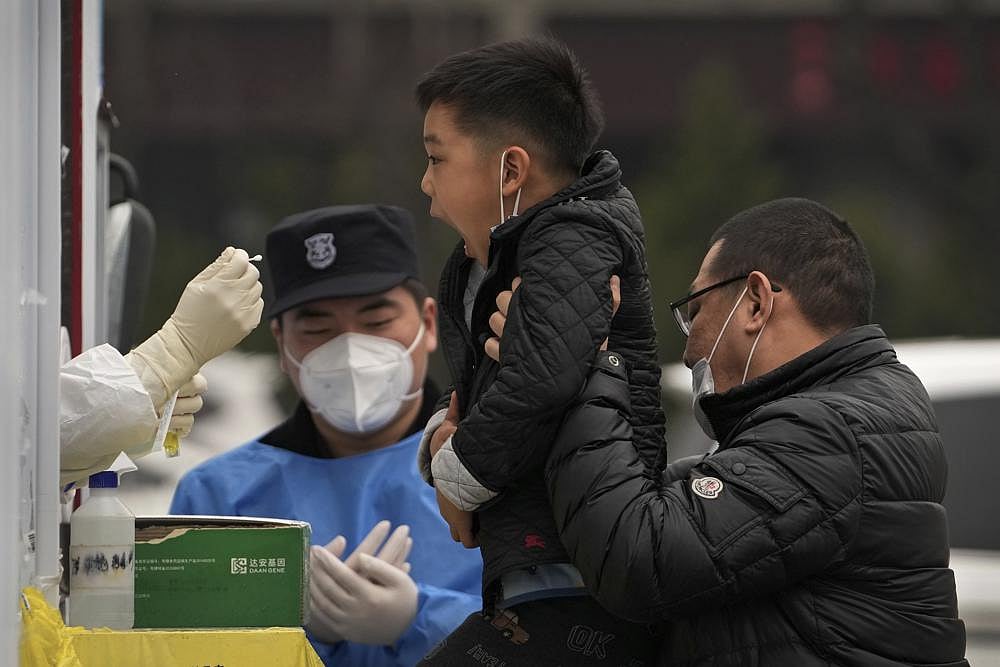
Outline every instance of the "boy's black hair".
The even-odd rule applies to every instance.
[[[426,113],[433,103],[440,102],[453,109],[459,129],[479,140],[492,144],[521,138],[508,136],[511,132],[523,134],[543,156],[552,169],[578,174],[603,130],[604,120],[599,98],[587,72],[567,46],[551,37],[532,37],[492,44],[450,56],[425,75],[417,85],[416,95],[419,106]]]
[[[764,203],[737,214],[718,229],[711,238],[710,247],[719,241],[723,242],[710,270],[721,280],[759,270],[794,296],[805,317],[815,326],[826,333],[835,333],[871,322],[874,294],[874,274],[863,242],[847,222],[825,206],[807,199],[787,198]]]

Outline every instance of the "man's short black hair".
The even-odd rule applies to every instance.
[[[440,102],[453,110],[459,129],[480,141],[488,143],[527,139],[552,169],[578,174],[603,130],[604,120],[599,99],[588,74],[568,47],[553,38],[534,37],[492,44],[450,56],[425,75],[415,88],[418,104],[425,113],[433,103]]]
[[[717,230],[711,238],[710,247],[723,240],[711,270],[720,280],[759,270],[794,297],[806,318],[815,326],[826,333],[835,333],[871,322],[874,290],[874,275],[864,243],[846,221],[825,206],[807,199],[785,198],[759,205],[737,214]]]

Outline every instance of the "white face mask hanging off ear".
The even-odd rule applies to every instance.
[[[341,432],[358,434],[375,432],[383,427],[399,414],[403,403],[420,395],[423,388],[408,394],[413,378],[413,363],[410,355],[424,335],[425,328],[423,321],[412,344],[407,349],[394,340],[378,336],[349,332],[336,337],[311,351],[299,362],[284,348],[284,354],[299,371],[300,389],[308,407]]]
[[[505,160],[510,150],[509,148],[503,151],[500,159],[499,180],[499,201],[500,205],[499,222],[498,226],[503,224],[509,218],[504,216],[504,199],[503,190],[505,170]],[[521,188],[519,188],[516,194],[513,209],[510,217],[514,217],[518,215],[519,204],[521,195]]]
[[[728,315],[720,332],[707,358],[703,357],[696,362],[692,368],[693,410],[697,422],[708,437],[716,441],[719,439],[712,424],[701,405],[701,399],[708,395],[715,393],[714,377],[710,365],[710,361],[716,350],[726,329],[742,299],[748,291],[748,287],[744,287],[739,297]],[[741,383],[745,384],[752,358],[758,343],[769,318],[769,316],[757,334],[747,359]]]

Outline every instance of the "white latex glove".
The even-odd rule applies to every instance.
[[[399,526],[387,542],[386,537],[389,533],[391,526],[390,521],[382,521],[377,523],[344,562],[349,567],[357,572],[359,567],[358,562],[362,553],[372,555],[378,551],[378,557],[388,560],[396,567],[405,568],[404,572],[409,572],[409,564],[405,562],[413,542],[408,536],[408,526]],[[344,639],[334,628],[331,620],[317,601],[328,597],[322,585],[318,584],[317,574],[324,566],[316,552],[323,548],[337,558],[341,558],[346,548],[346,539],[339,534],[324,547],[313,546],[310,551],[310,612],[307,627],[313,634],[326,643],[335,643]]]
[[[400,526],[379,550],[377,556],[372,556],[390,528],[389,522],[379,522],[346,561],[339,560],[347,541],[339,535],[325,547],[313,546],[310,551],[310,620],[307,627],[321,641],[332,643],[342,640],[378,645],[394,644],[411,623],[417,610],[417,587],[408,574],[410,567],[406,560],[413,545],[406,526]]]
[[[215,261],[204,269],[188,283],[172,315],[156,333],[137,347],[126,357],[146,388],[159,412],[168,397],[176,391],[208,361],[235,346],[259,324],[263,306],[259,273],[244,250],[228,247]]]
[[[356,572],[359,571],[358,561],[361,554],[373,555],[382,560],[408,573],[411,565],[406,561],[412,548],[413,541],[409,534],[409,528],[406,524],[398,526],[390,536],[391,523],[386,520],[378,522],[344,562]],[[325,548],[338,558],[342,556],[346,547],[346,539],[338,534]]]
[[[207,379],[197,372],[187,383],[180,388],[169,424],[168,430],[183,438],[188,436],[194,424],[194,416],[203,406],[203,400],[201,396],[207,389]]]

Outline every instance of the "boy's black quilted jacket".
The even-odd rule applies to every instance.
[[[478,512],[479,536],[484,562],[484,588],[488,605],[491,585],[504,571],[543,563],[568,562],[555,528],[541,470],[566,408],[582,387],[601,343],[606,337],[630,366],[630,392],[637,446],[648,467],[657,467],[664,440],[664,420],[659,397],[660,374],[641,219],[634,197],[621,183],[618,161],[607,151],[592,154],[579,179],[562,191],[497,227],[492,233],[489,264],[474,305],[471,332],[465,323],[463,300],[471,260],[460,243],[442,272],[440,291],[440,338],[458,396],[462,420],[452,442],[458,457],[481,484],[501,494]],[[501,345],[500,365],[484,355],[483,344],[492,334],[487,319],[496,310],[495,295],[509,288],[515,275],[524,281],[512,299]],[[622,303],[613,321],[609,280],[614,273],[621,278]]]

